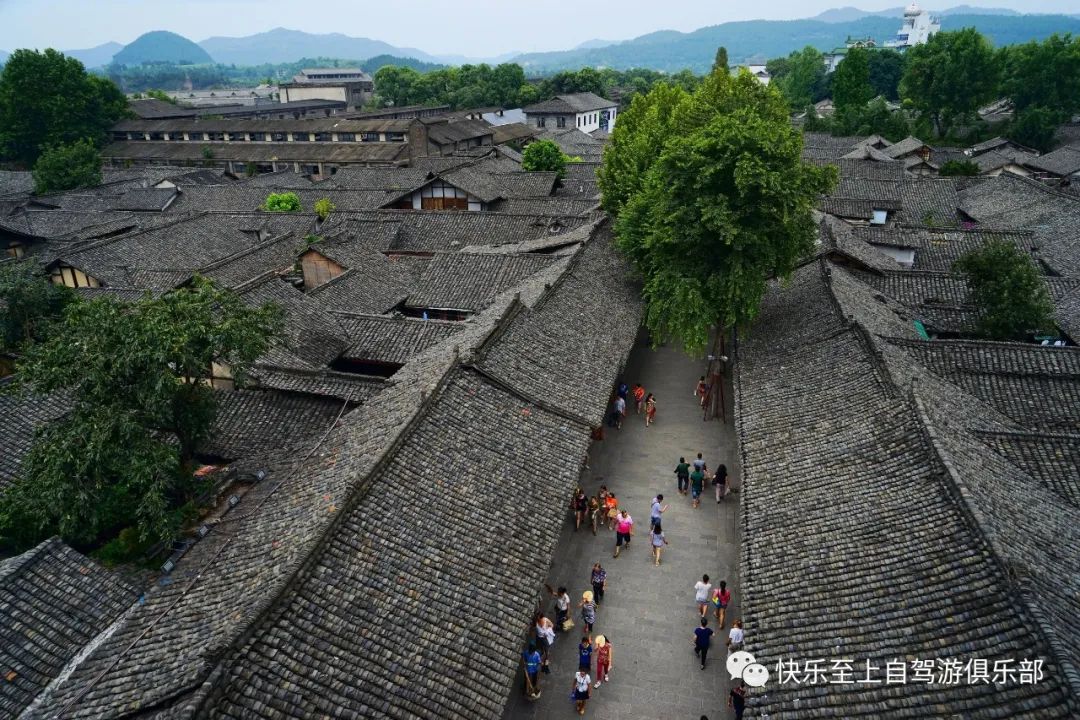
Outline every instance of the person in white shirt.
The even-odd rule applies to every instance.
[[[710,597],[710,593],[712,586],[710,582],[709,576],[706,574],[702,576],[702,580],[694,584],[695,594],[695,598],[701,617],[705,617],[707,613]]]
[[[728,652],[734,652],[741,649],[744,641],[744,633],[742,620],[740,619],[734,622],[732,627],[729,632],[729,636],[727,640],[727,644]]]
[[[580,669],[575,674],[573,685],[573,694],[576,707],[579,715],[584,715],[586,704],[591,695],[591,678],[587,671]]]

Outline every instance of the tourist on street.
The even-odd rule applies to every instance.
[[[636,414],[641,414],[643,409],[646,395],[644,387],[640,383],[636,383],[633,387],[632,392],[632,396],[635,403]]]
[[[694,584],[695,596],[695,600],[699,610],[700,616],[704,618],[706,616],[710,598],[710,593],[712,586],[708,575],[704,574],[701,580]]]
[[[624,509],[619,512],[615,527],[617,539],[613,557],[618,557],[620,553],[622,545],[629,546],[633,530],[633,520],[626,510]]]
[[[745,707],[745,700],[747,692],[745,682],[740,680],[739,684],[732,688],[729,694],[728,703],[728,707],[733,709],[735,714],[735,720],[742,720]]]
[[[703,459],[702,453],[698,452],[696,457],[692,464],[694,469],[702,472],[706,472],[707,468],[706,463]]]
[[[592,568],[590,580],[594,595],[595,602],[598,606],[602,603],[606,586],[607,572],[602,566],[600,562],[596,562]]]
[[[690,467],[686,462],[684,457],[680,457],[677,465],[674,471],[677,477],[678,487],[678,491],[684,495],[688,492]]]
[[[723,629],[726,619],[726,611],[731,599],[731,593],[726,586],[726,581],[721,581],[718,587],[713,590],[712,600],[715,611],[715,616],[718,622],[718,628]]]
[[[523,654],[526,675],[525,688],[525,693],[531,697],[535,697],[539,695],[539,688],[538,679],[542,661],[542,657],[534,642],[530,642],[526,650]]]
[[[615,399],[612,408],[612,413],[609,422],[609,426],[614,427],[621,428],[621,424],[626,412],[626,400],[620,396]]]
[[[587,514],[590,526],[593,535],[597,535],[598,527],[601,520],[601,502],[599,496],[594,496],[589,499]]]
[[[711,638],[714,631],[708,627],[708,619],[703,616],[700,620],[700,626],[694,630],[694,637],[692,641],[694,644],[694,653],[699,657],[701,664],[701,669],[705,670],[707,656],[711,643]]]
[[[703,470],[700,470],[695,467],[694,471],[690,475],[690,486],[692,501],[692,507],[697,508],[700,504],[700,498],[703,491],[705,480],[705,474]]]
[[[621,397],[624,401],[628,398],[629,388],[625,383],[620,380],[617,390],[617,397]]]
[[[583,635],[578,647],[579,659],[579,669],[587,672],[591,672],[591,667],[593,648],[589,634]]]
[[[572,502],[572,508],[575,514],[575,531],[581,527],[585,522],[588,509],[588,499],[583,489],[579,487],[574,496]]]
[[[595,639],[596,652],[597,656],[596,665],[596,682],[594,687],[599,688],[602,682],[609,682],[609,674],[612,667],[612,660],[613,656],[611,644],[604,635],[598,635]]]
[[[591,696],[591,678],[587,671],[578,670],[574,676],[573,689],[573,697],[577,711],[579,715],[584,715],[587,701]]]
[[[611,530],[615,529],[617,522],[618,514],[618,500],[614,493],[609,492],[605,499],[605,503],[607,523],[607,528]]]
[[[654,422],[656,413],[656,400],[654,395],[651,392],[646,399],[645,403],[646,419],[646,427],[649,427]]]
[[[592,591],[585,591],[582,595],[582,599],[579,605],[584,626],[584,632],[587,634],[592,632],[596,619],[596,606]]]
[[[556,615],[555,626],[556,632],[565,631],[564,625],[569,616],[569,609],[571,600],[566,587],[561,586],[555,591],[550,591],[555,600],[555,613]],[[550,586],[547,586],[550,590]]]
[[[549,649],[555,640],[555,636],[554,627],[550,619],[545,616],[542,612],[538,612],[534,622],[536,637],[536,645],[541,654],[542,658],[541,671],[545,673],[550,673],[549,660]]]
[[[727,479],[728,473],[725,464],[720,464],[714,476],[713,482],[715,491],[716,502],[720,503],[726,494],[727,488]]]
[[[706,383],[705,376],[701,376],[695,387],[694,396],[699,399],[700,403],[703,404],[706,393]]]
[[[654,565],[661,565],[661,558],[662,546],[669,544],[663,532],[661,523],[657,522],[651,529],[651,542],[654,559]]]
[[[743,624],[741,619],[737,619],[733,624],[727,640],[727,647],[729,652],[735,652],[741,649],[743,645],[744,637]]]
[[[658,494],[653,500],[651,505],[650,524],[652,526],[659,525],[661,522],[661,515],[668,509],[669,505],[663,504],[664,494]]]

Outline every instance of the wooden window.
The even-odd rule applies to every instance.
[[[50,279],[53,284],[62,285],[72,288],[87,287],[95,288],[100,287],[100,283],[96,278],[87,275],[82,271],[71,266],[62,264],[53,269],[50,275]]]
[[[293,132],[292,135],[292,140],[295,142],[306,142],[310,140],[309,133],[303,132]]]
[[[434,181],[421,189],[421,210],[470,210],[470,199],[468,193],[448,183],[440,181]]]
[[[559,116],[556,120],[557,128],[565,128],[566,123],[565,122],[565,117],[561,116]]]
[[[339,276],[345,271],[344,267],[313,250],[309,250],[301,256],[301,267],[304,285],[305,289],[310,290],[320,286]]]
[[[331,142],[331,133],[325,132],[320,132],[315,134],[315,138],[314,138],[316,142]]]
[[[537,127],[542,128],[546,127],[546,117],[542,116],[541,116],[537,118]]]
[[[251,132],[250,135],[250,141],[266,141],[266,132]]]
[[[339,142],[356,142],[356,137],[355,133],[338,133],[337,136]]]

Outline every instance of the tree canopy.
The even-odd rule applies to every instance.
[[[544,139],[530,143],[525,149],[522,155],[522,169],[528,171],[542,171],[555,172],[560,180],[565,176],[565,170],[568,158],[556,143],[550,140]]]
[[[834,106],[839,113],[851,109],[862,109],[874,96],[874,90],[870,83],[870,65],[869,58],[870,52],[862,48],[851,48],[839,64],[834,72],[832,85]]]
[[[908,49],[905,69],[900,88],[902,97],[930,119],[939,136],[944,136],[956,121],[975,112],[979,107],[995,98],[999,85],[1000,65],[988,40],[972,27],[954,32],[938,32],[926,43]]]
[[[179,508],[190,501],[196,486],[191,467],[196,448],[210,430],[215,410],[214,392],[208,385],[213,365],[228,367],[236,381],[243,381],[247,366],[266,351],[280,323],[280,311],[272,306],[249,308],[233,293],[216,289],[209,281],[197,277],[192,288],[128,304],[105,298],[70,303],[45,341],[28,346],[15,375],[21,388],[37,393],[70,399],[70,412],[39,429],[16,482],[0,499],[0,534],[25,546],[57,532],[71,542],[87,543],[133,524],[144,538],[166,539],[177,530]]]
[[[1052,306],[1046,286],[1031,259],[1014,245],[1003,241],[995,241],[960,258],[954,265],[954,270],[964,277],[970,289],[972,299],[978,310],[977,333],[996,340],[1025,340],[1030,335],[1050,330],[1054,327]]]
[[[45,339],[50,326],[62,313],[65,306],[75,298],[73,292],[68,288],[50,283],[38,262],[28,259],[15,262],[0,263],[0,303],[5,307],[0,316],[0,351],[16,352],[25,345]]]
[[[735,78],[719,72],[709,75],[695,93],[684,96],[676,107],[662,107],[661,96],[673,90],[659,85],[646,98],[638,98],[616,126],[600,179],[606,206],[618,212],[615,227],[618,244],[643,276],[647,326],[656,341],[677,338],[689,352],[699,352],[706,346],[711,328],[746,324],[755,316],[769,278],[787,276],[812,249],[817,231],[811,214],[818,198],[837,182],[834,167],[815,167],[801,161],[802,137],[790,124],[787,106],[777,90],[763,85],[745,71]],[[641,137],[662,137],[657,149],[646,147]],[[656,128],[668,122],[682,130],[678,133],[664,133]]]
[[[302,206],[299,196],[294,192],[284,192],[282,193],[271,193],[268,195],[264,205],[264,209],[271,212],[302,212]]]
[[[827,96],[826,79],[826,71],[823,53],[809,45],[801,50],[793,52],[786,57],[770,60],[766,65],[771,77],[771,84],[775,84],[792,108],[802,108],[809,104],[819,101]]]
[[[11,54],[0,73],[0,153],[4,158],[32,165],[48,146],[69,144],[84,139],[96,145],[104,142],[107,130],[127,113],[127,100],[111,81],[87,73],[80,62],[51,49],[42,52],[20,49]]]
[[[102,183],[101,157],[92,143],[86,140],[78,140],[71,144],[51,146],[45,149],[33,166],[34,191],[38,194],[58,192],[84,187],[94,187]]]

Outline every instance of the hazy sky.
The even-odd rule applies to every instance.
[[[610,0],[606,2],[493,0],[61,0],[0,0],[0,48],[9,51],[18,47],[81,49],[112,41],[127,43],[146,31],[161,29],[174,31],[197,42],[214,35],[243,36],[280,26],[317,33],[335,32],[378,39],[398,46],[415,47],[433,54],[461,54],[475,57],[494,56],[505,52],[567,49],[592,38],[622,40],[660,29],[690,30],[727,21],[759,18],[788,19],[812,16],[827,8],[851,5],[872,10],[900,6],[905,0],[770,0],[761,3],[742,0]],[[964,4],[987,7],[1012,7],[1027,12],[1078,12],[1078,0],[949,0],[925,4],[932,9]]]

